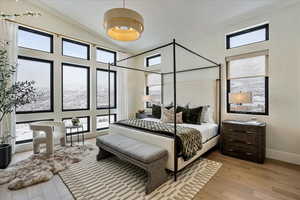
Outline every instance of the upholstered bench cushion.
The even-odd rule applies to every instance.
[[[166,156],[167,155],[167,151],[165,149],[152,145],[144,143],[134,139],[128,138],[128,137],[116,134],[107,134],[109,135],[105,135],[97,137],[97,146],[101,147],[101,144],[105,145],[119,152],[127,155],[134,159],[138,160],[144,163],[150,163]]]

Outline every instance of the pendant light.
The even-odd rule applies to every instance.
[[[137,12],[133,10],[125,8],[125,0],[123,0],[123,8],[114,8],[107,11],[104,15],[104,27],[106,31],[106,34],[111,38],[115,40],[124,41],[133,41],[139,39],[141,35],[144,30],[144,21],[142,16]]]

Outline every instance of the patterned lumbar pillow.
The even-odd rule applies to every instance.
[[[165,108],[162,107],[162,113],[161,122],[166,123],[174,123],[174,107],[169,110]],[[182,118],[182,112],[178,112],[180,113],[176,113],[176,123],[183,123]]]

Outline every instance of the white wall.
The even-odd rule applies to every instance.
[[[29,121],[43,119],[53,119],[59,121],[63,118],[67,118],[75,116],[90,116],[90,131],[86,136],[95,136],[96,132],[96,115],[103,114],[107,114],[108,110],[96,110],[96,68],[107,68],[107,64],[103,64],[96,62],[96,47],[91,45],[90,48],[90,60],[86,60],[75,58],[62,56],[61,42],[62,38],[60,35],[53,35],[54,43],[54,53],[49,53],[22,48],[19,48],[19,55],[40,58],[54,61],[54,112],[50,113],[19,114],[17,116],[17,121]],[[16,18],[15,20],[24,24],[40,29],[65,35],[92,43],[101,44],[110,49],[117,51],[118,59],[123,58],[128,56],[128,54],[120,52],[118,48],[111,45],[100,40],[98,37],[76,25],[71,23],[48,11],[34,6],[24,1],[1,0],[0,5],[1,11],[7,13],[22,13],[28,11],[41,12],[43,16],[37,17],[26,17]],[[61,98],[61,63],[64,62],[83,65],[90,67],[90,110],[84,111],[72,111],[62,112]],[[131,91],[134,91],[132,84],[129,84],[125,92],[123,88],[117,88],[118,96],[121,90],[128,94],[128,98],[130,101],[133,97]],[[19,151],[30,148],[32,145],[29,144],[25,145],[18,145],[17,148]],[[135,108],[128,104],[128,111],[132,116],[135,112]],[[128,72],[129,81],[131,76],[131,72]],[[130,63],[123,63],[123,65],[127,65]],[[117,110],[112,110],[112,112],[117,112]]]
[[[270,111],[268,116],[256,116],[258,119],[267,123],[267,156],[273,158],[289,162],[300,164],[300,119],[299,115],[300,111],[300,40],[300,28],[299,23],[300,3],[275,12],[262,15],[244,21],[232,22],[233,25],[225,25],[216,32],[204,38],[199,38],[196,32],[192,38],[190,33],[188,37],[179,39],[178,42],[215,61],[222,64],[223,85],[222,92],[222,119],[249,119],[254,115],[231,114],[227,113],[225,100],[226,94],[225,58],[229,56],[269,49],[269,109]],[[265,42],[248,45],[243,47],[226,50],[225,45],[225,34],[258,24],[260,24],[267,21],[270,23],[270,40]],[[186,56],[178,56],[179,62],[178,66],[184,65],[185,67],[194,66],[195,62],[189,62]],[[170,54],[162,58],[162,71],[165,68],[171,69],[163,63],[172,64],[172,58]],[[184,78],[187,81],[196,75],[192,72]],[[194,90],[190,90],[190,95],[194,96]],[[137,62],[142,63],[143,58],[139,58]],[[205,63],[199,63],[200,66],[205,66]],[[177,94],[183,93],[178,89]],[[141,90],[141,83],[138,88]]]

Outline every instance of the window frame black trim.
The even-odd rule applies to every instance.
[[[253,44],[262,42],[270,40],[269,39],[269,23],[267,23],[265,24],[250,28],[240,31],[230,34],[226,35],[226,49],[231,49],[236,48]],[[264,29],[266,30],[265,40],[257,42],[255,42],[247,44],[234,47],[230,47],[230,39],[233,37],[241,35],[252,32],[259,30],[261,30]]]
[[[66,38],[62,38],[61,43],[61,55],[65,57],[69,57],[83,60],[90,60],[90,45],[86,43],[78,42],[80,41],[73,40]],[[63,43],[64,41],[78,45],[87,47],[87,59],[73,56],[65,55],[64,54],[64,47]]]
[[[113,70],[110,70],[110,72],[114,74],[115,78],[114,79],[114,87],[115,85],[114,92],[114,106],[111,106],[109,109],[109,106],[105,107],[98,107],[98,97],[97,99],[98,93],[98,71],[107,72],[109,71],[107,69],[97,68],[96,69],[96,109],[99,110],[112,109],[116,109],[117,107],[117,71]]]
[[[82,131],[71,133],[67,133],[66,131],[66,136],[71,136],[83,133],[87,133],[91,131],[90,118],[90,116],[88,115],[86,116],[77,116],[75,117],[79,119],[83,118],[87,118],[88,126],[86,131]],[[62,118],[62,122],[64,123],[64,120],[70,120],[73,118],[71,117],[65,117],[67,118]]]
[[[50,99],[50,110],[46,110],[28,111],[16,111],[16,114],[24,114],[41,113],[49,113],[54,112],[54,62],[52,60],[48,60],[31,57],[25,56],[20,56],[19,54],[18,59],[20,59],[32,61],[48,63],[50,64]]]
[[[109,127],[101,128],[97,128],[97,117],[108,116],[110,115],[108,114],[98,114],[100,115],[96,115],[96,131],[100,131],[109,129]],[[109,114],[114,116],[114,121],[118,120],[117,119],[117,114],[116,113],[111,113],[113,114]]]
[[[48,121],[52,121],[53,123],[54,119],[43,119],[41,120],[36,120],[24,121],[16,122],[16,124],[21,124],[30,123],[39,122]],[[28,139],[30,140],[25,140],[17,141],[16,139],[16,145],[22,144],[29,143],[33,141],[33,139]]]
[[[103,51],[114,54],[114,63],[113,64],[115,65],[117,61],[117,52],[112,50],[105,49],[100,47],[96,47],[96,62],[101,63],[107,64],[109,63],[102,62],[97,60],[97,52],[98,50]]]
[[[230,108],[229,98],[230,88],[230,79],[227,80],[226,100],[227,104],[227,113],[238,114],[258,115],[263,115],[268,116],[269,114],[269,77],[267,76],[263,78],[265,78],[265,112],[249,112],[235,111],[231,111]],[[246,79],[244,78],[238,78],[241,79]]]
[[[79,65],[70,63],[62,62],[61,65],[61,104],[62,102],[61,107],[62,112],[75,111],[85,111],[90,110],[90,67],[88,66]],[[63,96],[64,92],[63,77],[64,75],[63,71],[63,67],[64,65],[74,67],[87,69],[87,108],[79,109],[64,109],[63,100],[64,100]]]
[[[149,65],[149,60],[157,57],[161,57],[161,54],[157,54],[147,57],[146,58],[146,67],[147,67],[156,66],[154,65]],[[158,64],[157,63],[157,65],[158,65]]]
[[[20,26],[19,25],[18,30],[20,30],[36,34],[48,37],[50,38],[50,52],[42,50],[26,47],[19,46],[17,47],[29,49],[31,50],[44,52],[49,53],[54,53],[54,39],[53,35],[45,32],[39,31],[34,29],[28,28],[24,26]]]

